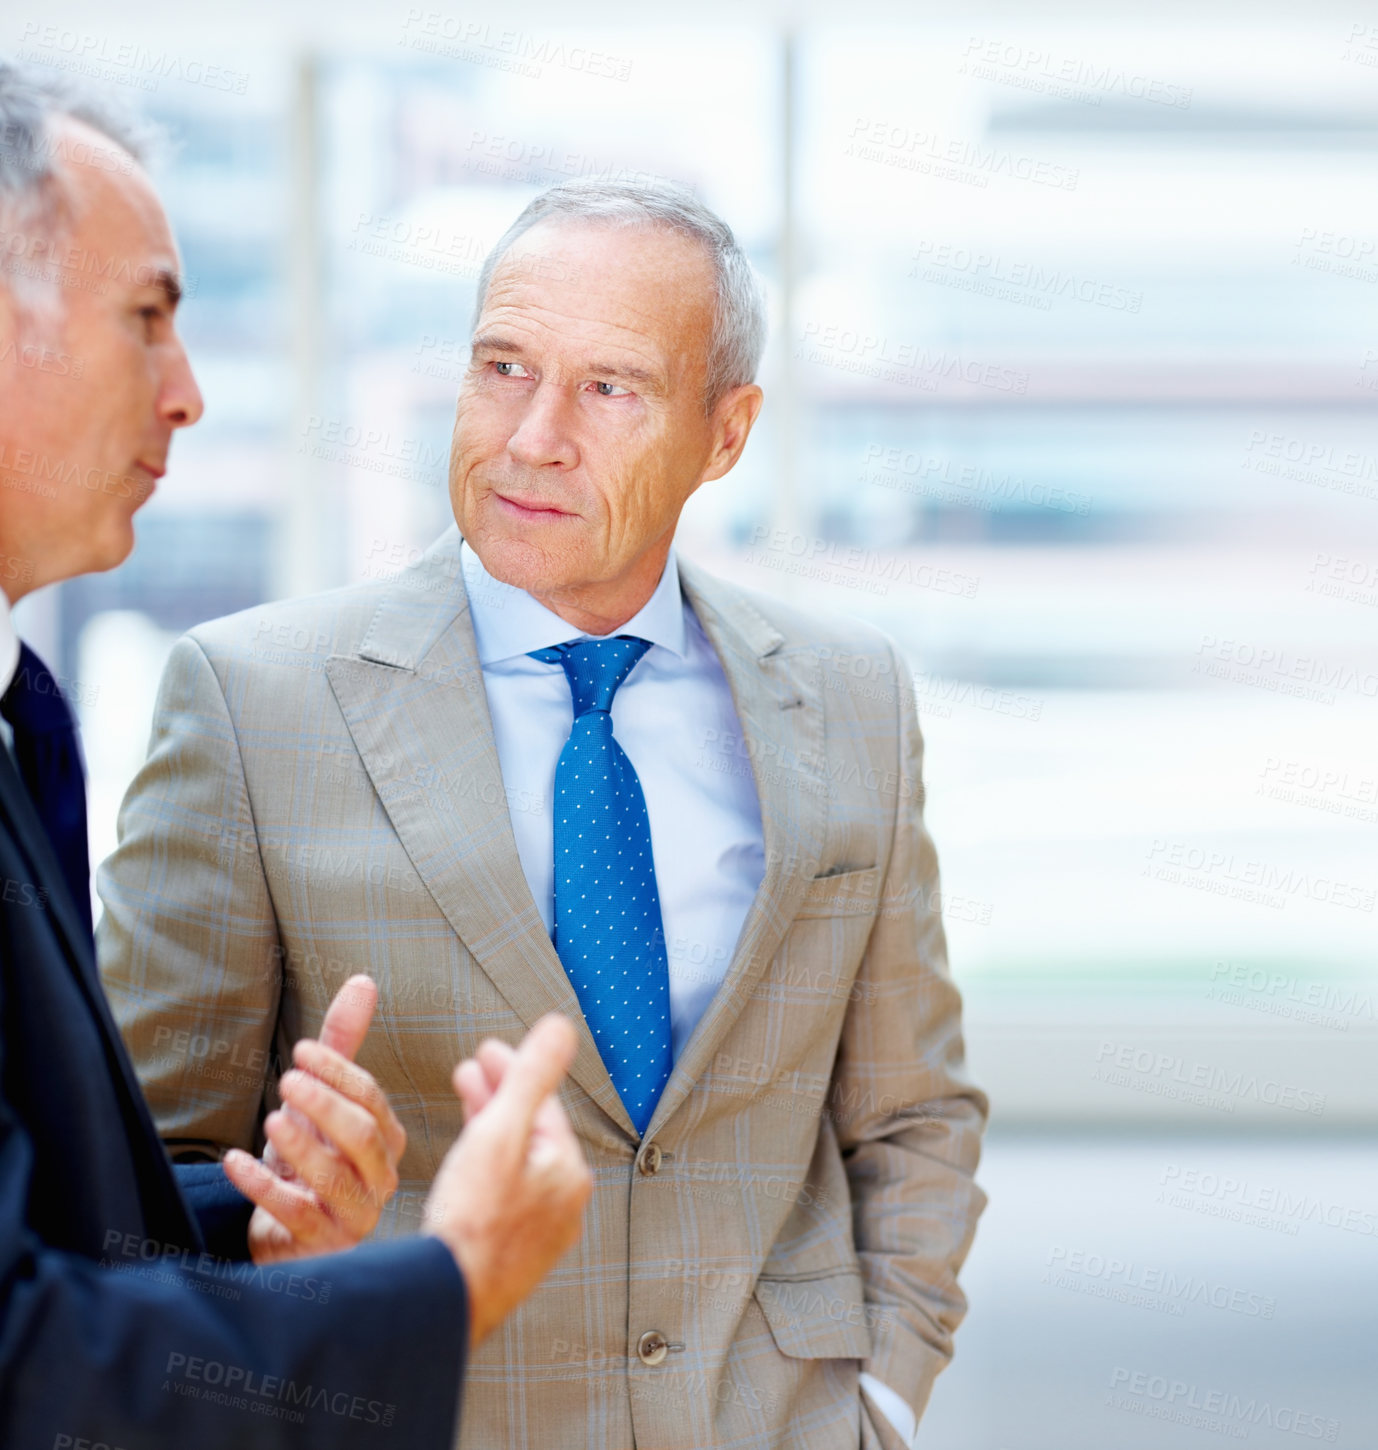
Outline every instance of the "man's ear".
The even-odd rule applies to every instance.
[[[710,481],[724,476],[737,462],[764,401],[763,390],[751,382],[733,388],[719,400],[712,414],[714,445],[702,481]]]

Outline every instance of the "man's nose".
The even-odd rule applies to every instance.
[[[509,438],[507,450],[515,461],[532,468],[555,464],[572,467],[578,462],[578,451],[572,436],[570,412],[572,401],[564,390],[548,382],[540,382],[533,391],[514,431]]]
[[[184,348],[178,339],[163,377],[157,404],[160,417],[174,428],[187,427],[197,422],[204,413],[204,402]]]

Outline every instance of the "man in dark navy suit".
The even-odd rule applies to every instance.
[[[453,1441],[464,1357],[532,1288],[575,1239],[591,1186],[587,1167],[554,1094],[575,1051],[567,1020],[546,1018],[516,1051],[492,1042],[454,1072],[469,1121],[434,1182],[422,1236],[304,1259],[359,1243],[394,1187],[404,1135],[375,1081],[352,1061],[373,1012],[374,984],[354,977],[332,1004],[319,1040],[298,1042],[262,1160],[235,1151],[222,1163],[173,1167],[159,1141],[99,984],[92,950],[83,775],[72,715],[51,673],[15,636],[9,606],[39,586],[120,563],[133,546],[132,518],[165,470],[172,433],[198,419],[203,405],[174,324],[179,259],[161,206],[137,159],[136,137],[88,101],[0,61],[0,1338],[0,1445],[7,1450],[396,1446],[441,1450]]]

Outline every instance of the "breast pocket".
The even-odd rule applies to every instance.
[[[755,1299],[768,1324],[778,1350],[787,1357],[799,1359],[867,1359],[872,1347],[867,1305],[859,1272],[844,1269],[829,1275],[800,1279],[760,1277],[756,1284]]]
[[[880,890],[880,872],[877,867],[814,877],[806,888],[797,917],[806,918],[845,916],[868,916],[874,914]]]

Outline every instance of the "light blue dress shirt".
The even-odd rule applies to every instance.
[[[654,594],[641,611],[615,633],[643,637],[652,644],[613,698],[613,733],[638,774],[646,801],[668,958],[673,1052],[677,1060],[726,973],[764,872],[764,848],[758,798],[747,760],[730,758],[737,771],[714,770],[724,758],[716,742],[741,735],[734,704],[718,658],[681,593],[673,555]],[[570,687],[561,667],[529,658],[528,651],[589,637],[522,591],[496,582],[466,544],[461,555],[479,657],[518,854],[531,893],[548,932],[553,924],[554,897],[552,792],[557,761],[573,725]]]
[[[729,685],[715,652],[681,589],[674,551],[647,605],[614,634],[646,638],[652,645],[614,696],[611,712],[615,736],[637,772],[646,800],[667,951],[673,1052],[677,1060],[727,973],[745,918],[764,876],[764,841],[757,793],[748,757],[735,745],[743,736]],[[552,928],[554,908],[553,790],[556,764],[574,722],[571,692],[562,667],[529,658],[529,651],[590,637],[521,590],[495,581],[466,543],[460,559],[519,861],[547,931]],[[862,1383],[908,1444],[916,1429],[912,1409],[892,1390],[865,1374]]]

